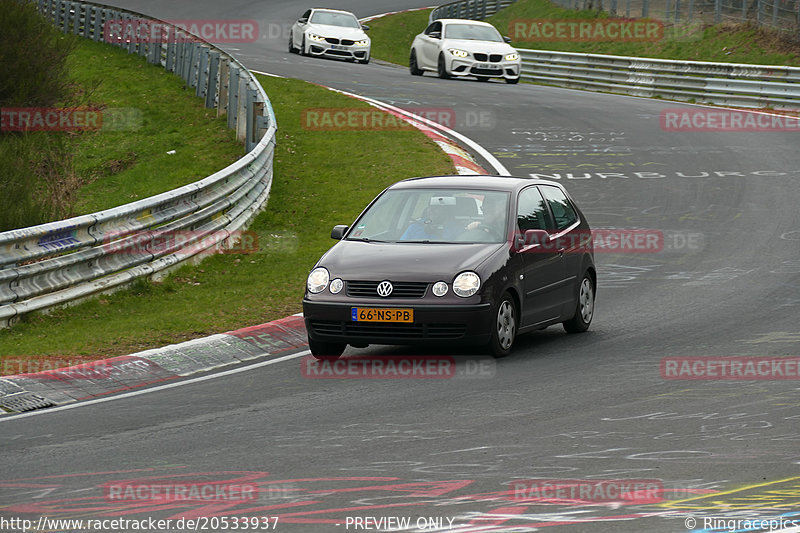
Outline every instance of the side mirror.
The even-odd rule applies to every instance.
[[[441,39],[441,32],[439,31],[435,31],[428,34],[429,36],[430,37],[434,39]]]
[[[337,225],[332,228],[331,234],[331,238],[337,240],[341,240],[347,232],[350,226],[344,225]]]
[[[528,229],[522,234],[517,234],[516,239],[516,248],[519,250],[536,246],[539,247],[548,244],[550,241],[550,236],[547,231],[539,229]]]
[[[370,27],[366,25],[363,25],[362,23],[361,27],[363,31],[369,31]]]
[[[509,43],[513,42],[511,38],[507,36],[503,36],[503,38],[504,42]]]

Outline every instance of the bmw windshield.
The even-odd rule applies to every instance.
[[[506,241],[509,193],[505,192],[473,189],[399,189],[386,191],[365,211],[348,233],[346,240],[392,242],[443,243],[500,243]]]

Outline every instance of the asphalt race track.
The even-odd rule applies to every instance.
[[[307,6],[287,1],[129,1],[114,4],[162,18],[256,19],[265,37],[253,44],[224,45],[251,69],[312,81],[408,109],[455,109],[454,129],[483,145],[514,175],[538,175],[561,181],[579,202],[593,227],[649,230],[664,236],[659,249],[624,253],[597,251],[599,286],[594,323],[587,334],[569,336],[555,327],[520,338],[512,355],[500,361],[449,349],[415,354],[457,358],[456,372],[447,379],[309,379],[305,353],[250,370],[131,397],[0,420],[0,517],[33,519],[172,519],[171,530],[228,531],[221,518],[279,517],[258,530],[325,532],[380,530],[421,531],[761,531],[751,523],[728,528],[732,519],[800,519],[800,407],[796,379],[720,380],[667,379],[664,358],[800,356],[800,132],[687,132],[662,129],[661,112],[703,109],[669,102],[530,85],[412,77],[406,69],[375,62],[364,65],[289,55],[284,32]],[[225,488],[215,501],[110,497],[155,484]],[[431,3],[353,0],[327,3],[362,17]],[[376,347],[347,350],[345,360],[409,353],[408,349]],[[206,520],[190,528],[175,524],[180,518]]]

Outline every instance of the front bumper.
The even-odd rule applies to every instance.
[[[478,61],[472,57],[464,58],[451,57],[448,70],[452,76],[475,76],[496,77],[508,79],[514,79],[520,77],[521,67],[521,60],[496,62],[486,61]]]
[[[365,60],[369,57],[370,51],[370,45],[362,46],[342,44],[336,44],[325,41],[308,41],[308,53],[315,56],[322,56],[348,59]]]
[[[465,343],[482,345],[489,342],[493,323],[490,303],[456,305],[408,305],[399,303],[388,306],[384,300],[379,303],[363,302],[317,302],[304,298],[303,303],[303,310],[306,327],[309,338],[319,342],[347,343],[353,345],[380,344],[397,345]],[[414,308],[414,322],[410,324],[378,322],[364,322],[352,321],[352,307],[389,308]]]

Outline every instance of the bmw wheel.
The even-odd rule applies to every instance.
[[[587,271],[583,277],[578,290],[578,295],[575,313],[573,317],[563,323],[564,329],[570,333],[577,333],[586,331],[588,329],[593,317],[595,301],[595,285],[591,275]]]
[[[412,48],[409,61],[409,68],[411,75],[418,76],[422,75],[424,71],[418,67],[416,51]]]
[[[445,58],[444,54],[440,54],[439,57],[437,67],[437,71],[439,78],[445,79],[449,79],[450,75],[447,71]]]
[[[510,353],[516,336],[517,329],[516,318],[517,314],[514,300],[509,292],[505,292],[500,300],[499,304],[496,311],[495,320],[492,324],[492,331],[489,349],[493,356],[497,358],[504,357]]]
[[[520,77],[516,77],[518,78],[507,78],[505,79],[507,84],[515,84],[519,83]]]

